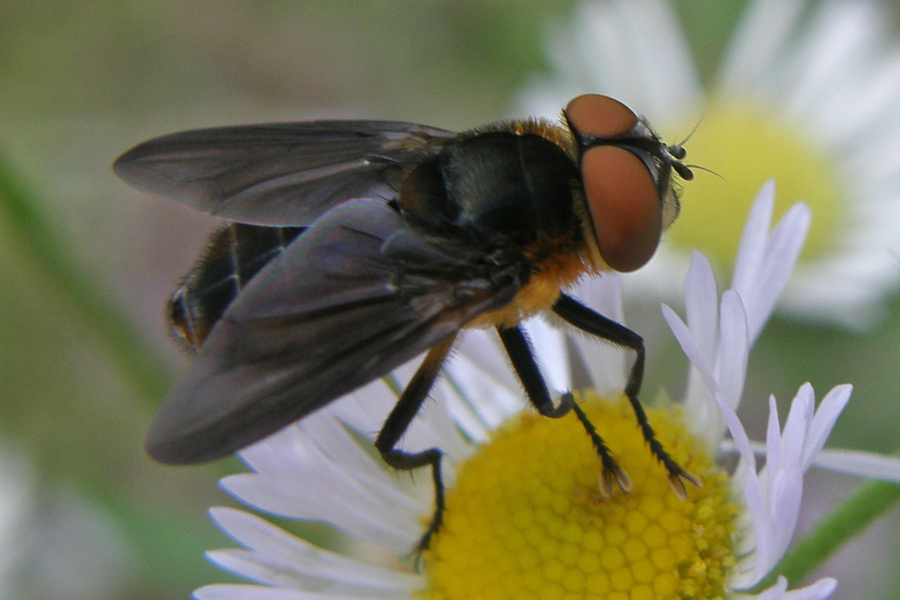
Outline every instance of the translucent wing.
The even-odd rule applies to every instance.
[[[238,222],[263,225],[306,226],[329,209],[350,198],[392,198],[409,169],[426,157],[435,153],[456,134],[449,131],[401,122],[367,121],[315,121],[309,122],[228,127],[181,132],[149,140],[124,153],[114,164],[114,170],[119,177],[136,187],[178,200],[200,210]]]
[[[327,213],[254,277],[232,303],[204,343],[191,370],[169,393],[148,437],[148,453],[166,463],[192,463],[221,457],[256,441],[346,393],[386,373],[453,334],[480,313],[508,304],[520,287],[519,266],[501,267],[487,264],[464,248],[447,249],[448,241],[431,242],[409,228],[401,216],[382,202],[351,200]]]

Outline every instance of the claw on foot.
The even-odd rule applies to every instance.
[[[687,490],[685,486],[685,481],[689,482],[699,489],[703,485],[698,478],[680,468],[669,471],[668,480],[669,484],[672,490],[681,501],[687,500]]]
[[[604,465],[599,481],[600,494],[605,498],[610,498],[612,495],[614,482],[625,494],[629,493],[632,487],[630,479],[617,463],[613,462],[612,465]]]

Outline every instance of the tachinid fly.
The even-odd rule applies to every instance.
[[[162,463],[183,464],[217,459],[257,441],[427,351],[374,443],[387,463],[402,470],[431,465],[436,491],[436,514],[422,547],[441,524],[443,501],[439,448],[412,453],[395,447],[431,388],[459,330],[474,327],[495,327],[531,403],[543,416],[560,417],[573,410],[591,437],[603,466],[602,484],[610,494],[614,483],[627,492],[629,480],[568,392],[554,404],[519,322],[548,309],[575,327],[637,353],[625,390],[651,452],[665,465],[675,492],[685,494],[683,481],[698,482],[673,461],[655,437],[638,399],[646,356],[642,337],[561,292],[582,278],[610,270],[629,272],[644,266],[680,210],[674,178],[691,179],[683,147],[664,145],[645,121],[616,99],[586,94],[569,102],[560,124],[537,120],[501,122],[458,133],[403,122],[329,121],[229,127],[176,133],[140,144],[115,161],[115,173],[136,187],[167,196],[231,222],[213,236],[208,251],[171,298],[169,312],[174,331],[198,353],[192,367],[168,394],[147,438],[148,453]]]

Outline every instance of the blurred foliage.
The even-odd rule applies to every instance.
[[[23,590],[33,598],[185,598],[197,586],[229,578],[206,564],[201,551],[230,544],[206,518],[207,506],[228,502],[214,481],[239,467],[235,459],[207,466],[179,469],[159,467],[143,456],[142,440],[165,379],[187,364],[167,338],[160,313],[173,284],[189,267],[214,221],[181,206],[137,192],[116,181],[108,167],[116,155],[142,139],[174,130],[230,123],[350,116],[406,120],[459,129],[505,117],[514,91],[530,75],[546,67],[541,49],[547,25],[567,14],[573,0],[431,0],[418,2],[240,1],[68,2],[0,0],[0,154],[6,157],[0,176],[23,192],[52,242],[42,251],[28,245],[21,223],[8,208],[9,193],[0,212],[0,337],[0,439],[30,457],[39,486],[32,517],[37,521],[63,488],[86,500],[129,547],[114,578],[79,590],[52,587],[33,569],[24,569]],[[766,395],[774,392],[783,403],[808,378],[820,393],[845,380],[856,384],[854,400],[836,430],[833,444],[882,451],[895,451],[900,409],[894,390],[900,347],[900,302],[894,301],[885,327],[865,335],[775,320],[752,355],[745,410],[762,432]],[[743,4],[685,0],[677,4],[703,73],[709,75]],[[672,340],[651,331],[650,386],[681,381],[685,364],[653,359],[675,350]],[[129,343],[158,383],[144,383],[122,354]],[[629,321],[662,328],[657,309],[637,308]],[[69,278],[108,313],[87,311],[64,279]],[[97,537],[72,544],[96,543],[98,552],[110,538]],[[124,347],[113,340],[120,333],[128,339]]]

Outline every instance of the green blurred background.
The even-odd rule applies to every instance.
[[[431,0],[416,2],[282,1],[61,2],[0,0],[0,177],[12,184],[54,236],[43,250],[86,296],[97,295],[121,314],[92,312],[74,303],[38,253],[29,246],[7,202],[0,212],[0,487],[22,489],[25,516],[0,525],[0,543],[12,543],[16,562],[0,573],[0,597],[45,599],[186,598],[194,587],[230,578],[204,561],[202,551],[231,544],[206,518],[207,506],[230,502],[216,486],[217,477],[240,468],[235,458],[205,467],[167,468],[153,464],[142,452],[143,435],[170,377],[186,367],[187,360],[167,338],[161,310],[176,281],[190,268],[215,220],[176,204],[132,190],[112,176],[110,164],[119,153],[148,137],[187,128],[262,121],[346,117],[400,119],[457,130],[509,116],[515,91],[532,75],[548,68],[541,50],[548,23],[570,15],[572,1]],[[811,380],[820,396],[836,383],[853,382],[857,391],[829,444],[885,452],[897,451],[900,407],[894,387],[900,358],[900,299],[893,299],[884,325],[866,334],[775,319],[753,353],[744,413],[760,436],[767,393],[774,393],[784,407],[802,381]],[[895,566],[900,550],[900,517],[896,510],[828,563],[824,571],[842,578],[836,598],[900,598]],[[744,3],[691,0],[676,3],[704,74],[709,75]],[[647,390],[664,385],[677,396],[686,362],[659,359],[677,350],[670,336],[648,334],[652,341]],[[819,473],[811,478],[812,520],[858,482]],[[629,321],[644,333],[663,328],[656,306],[629,306]],[[98,324],[121,337],[117,348],[98,332]],[[121,356],[136,351],[138,371]]]

